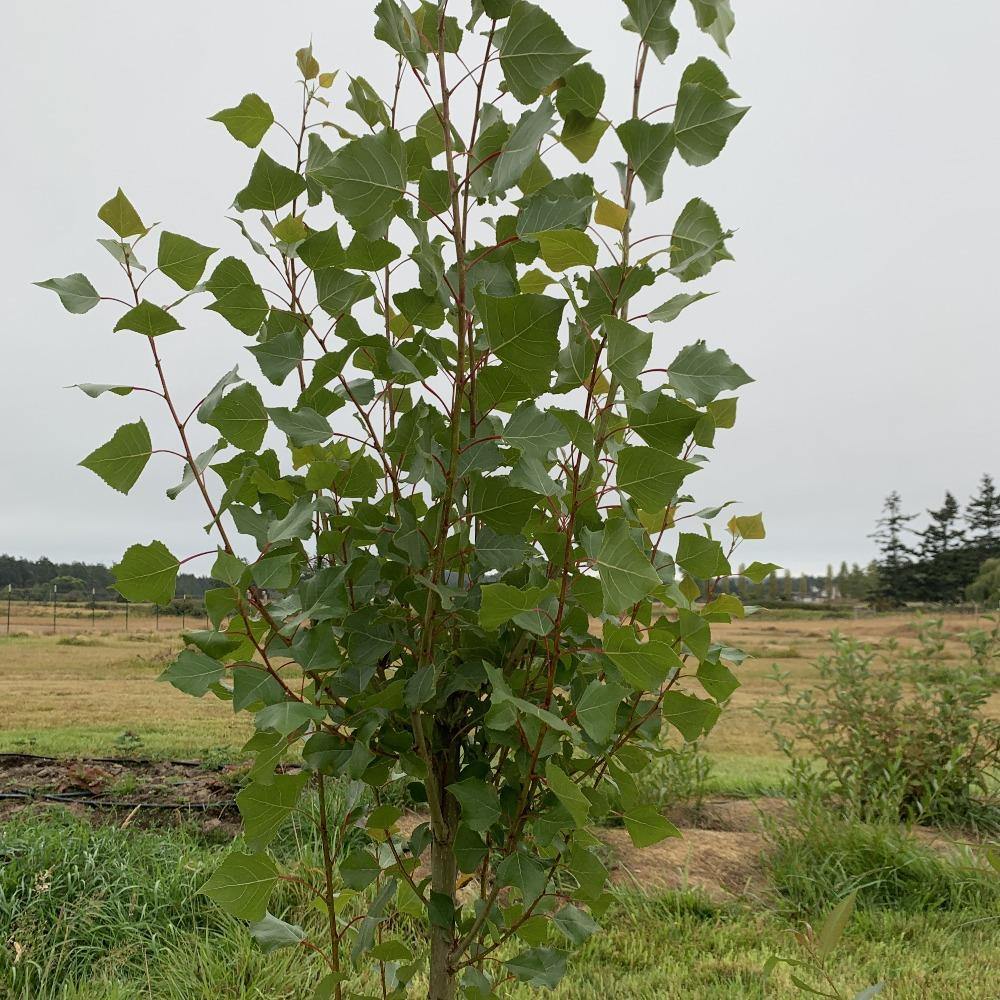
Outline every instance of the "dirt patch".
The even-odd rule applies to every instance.
[[[706,799],[697,807],[686,805],[671,808],[667,813],[668,818],[679,828],[685,828],[739,833],[744,832],[760,833],[768,818],[780,820],[788,816],[791,807],[786,799],[773,797],[761,797],[753,799],[721,798]]]
[[[698,890],[715,902],[724,902],[740,895],[762,891],[764,883],[762,856],[765,849],[765,838],[759,833],[699,829],[681,831],[682,838],[673,838],[643,849],[635,848],[625,830],[602,830],[599,837],[613,852],[612,881],[618,885],[638,888],[643,891],[690,889]]]
[[[207,829],[238,825],[238,816],[234,799],[243,769],[239,766],[207,767],[200,761],[164,761],[97,758],[79,760],[50,758],[24,754],[0,754],[0,820],[29,805],[60,805],[115,822],[130,814],[130,824],[146,826],[194,819]]]

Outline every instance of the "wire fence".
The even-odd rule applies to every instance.
[[[11,588],[0,594],[0,632],[9,636],[20,634],[75,634],[86,633],[175,632],[193,628],[209,628],[209,620],[202,602],[185,600],[166,606],[118,601],[60,601],[57,591],[49,601],[41,601],[33,594],[20,595]]]

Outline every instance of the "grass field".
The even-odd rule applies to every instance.
[[[818,861],[776,855],[751,805],[726,811],[724,798],[767,795],[756,804],[773,812],[786,768],[753,708],[777,694],[769,677],[773,663],[805,684],[833,629],[862,639],[912,641],[917,626],[911,616],[889,616],[832,621],[777,614],[718,628],[728,641],[755,654],[740,671],[741,687],[706,746],[714,768],[708,787],[717,804],[713,830],[685,830],[686,839],[635,857],[610,830],[605,839],[617,861],[617,901],[599,934],[571,962],[569,975],[553,996],[565,1000],[640,1000],[799,996],[784,970],[766,983],[761,970],[770,953],[802,957],[791,930],[821,916],[816,899],[830,902],[853,885],[864,884],[863,903],[834,961],[834,979],[846,995],[884,979],[886,997],[991,1000],[1000,997],[1000,892],[991,876],[962,856],[884,830],[826,831]],[[156,830],[96,821],[92,816],[35,805],[7,810],[0,822],[0,999],[5,1000],[123,1000],[169,997],[253,1000],[310,997],[311,973],[286,952],[262,957],[241,927],[194,892],[231,838],[228,825],[174,823]],[[68,619],[52,636],[39,626],[0,641],[0,685],[8,695],[0,722],[0,751],[58,755],[236,758],[248,731],[225,704],[210,698],[195,701],[154,679],[180,644],[179,631],[117,631],[112,620],[90,632],[87,619]],[[284,901],[294,919],[310,920],[304,901],[291,895]],[[799,892],[795,883],[823,878],[822,892]],[[955,632],[975,624],[967,615],[945,622]],[[1000,715],[1000,693],[991,700],[990,714]]]

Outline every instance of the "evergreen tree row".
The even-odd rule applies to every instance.
[[[57,563],[44,557],[34,560],[0,553],[0,590],[7,591],[8,585],[19,599],[38,600],[50,600],[55,586],[60,601],[88,601],[93,597],[98,600],[119,600],[119,596],[111,587],[113,576],[110,569],[102,564],[90,564],[81,562]],[[177,581],[177,593],[200,599],[215,583],[209,579],[188,574],[179,574]]]
[[[918,515],[905,512],[900,494],[895,491],[888,496],[872,537],[878,545],[877,576],[870,598],[881,606],[893,606],[908,601],[954,603],[963,600],[985,563],[1000,556],[1000,496],[990,475],[983,475],[977,491],[963,510],[951,492],[946,492],[941,507],[927,510],[929,520],[920,531],[911,525]]]

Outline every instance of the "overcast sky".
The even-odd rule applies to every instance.
[[[763,509],[770,537],[745,554],[801,570],[872,557],[869,534],[885,493],[898,488],[910,510],[938,504],[946,487],[964,501],[984,470],[999,474],[997,234],[1000,229],[1000,123],[994,49],[1000,30],[1000,6],[993,0],[972,0],[957,7],[910,1],[733,0],[738,19],[729,61],[693,27],[688,5],[680,0],[676,20],[686,38],[680,53],[651,76],[648,109],[671,100],[681,68],[699,53],[718,58],[751,110],[716,163],[697,170],[672,162],[665,197],[649,210],[647,225],[668,228],[689,196],[702,195],[738,233],[730,245],[737,262],[719,266],[700,286],[721,293],[658,331],[652,365],[698,337],[726,350],[758,380],[742,391],[738,427],[721,438],[712,467],[691,482],[705,505],[738,498],[745,513]],[[0,552],[57,559],[114,560],[129,543],[160,538],[179,554],[203,549],[203,514],[192,489],[172,504],[162,492],[180,477],[177,461],[157,455],[127,499],[75,464],[121,424],[144,415],[154,432],[163,426],[149,397],[88,399],[67,384],[147,378],[148,350],[137,335],[110,333],[118,311],[103,306],[80,318],[63,312],[55,297],[29,284],[82,270],[102,292],[117,288],[118,270],[94,238],[107,235],[95,212],[120,183],[145,218],[211,245],[242,252],[226,211],[255,157],[205,117],[254,90],[289,116],[296,102],[293,51],[311,38],[324,69],[341,68],[385,85],[392,68],[388,50],[372,38],[372,3],[353,0],[127,3],[120,0],[6,0],[0,47],[0,90],[5,96],[5,154],[0,160],[6,224],[0,251],[0,456]],[[616,78],[604,110],[624,119],[635,40],[616,27],[625,6],[612,0],[546,0],[545,5],[605,76]],[[177,394],[193,403],[232,362],[241,337],[217,317],[191,310],[189,329],[159,341]],[[346,122],[344,78],[333,91],[331,117]]]

